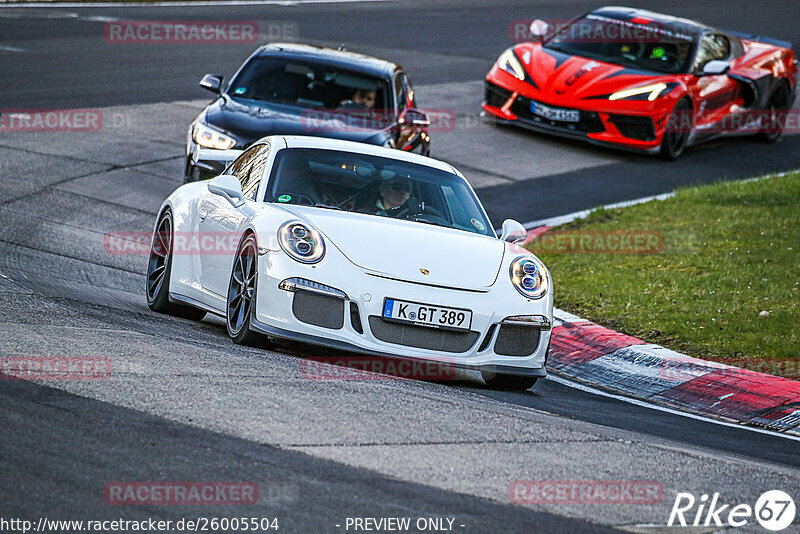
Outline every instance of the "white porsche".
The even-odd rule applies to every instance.
[[[315,137],[271,136],[254,143],[214,179],[182,185],[166,199],[159,211],[148,261],[146,291],[151,310],[200,320],[208,312],[226,318],[228,333],[235,343],[250,344],[290,339],[354,353],[435,361],[480,371],[489,386],[506,389],[528,389],[544,375],[553,314],[552,278],[540,260],[518,244],[527,234],[518,222],[506,219],[499,239],[479,201],[463,175],[449,164],[419,155],[364,144]]]

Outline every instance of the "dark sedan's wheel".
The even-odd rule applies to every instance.
[[[510,390],[527,390],[534,386],[538,379],[537,377],[499,374],[492,372],[481,371],[484,382],[493,389]]]
[[[158,312],[195,320],[200,320],[206,315],[205,311],[196,308],[179,305],[169,301],[169,287],[172,265],[173,252],[172,248],[173,238],[173,221],[170,209],[166,210],[159,220],[152,242],[147,266],[146,293],[148,304],[151,310]]]
[[[691,116],[692,108],[690,101],[684,98],[677,103],[669,119],[666,132],[664,134],[660,150],[661,157],[668,160],[676,160],[683,152],[686,146],[691,128],[692,120]]]
[[[234,262],[228,289],[226,309],[227,329],[230,336],[235,343],[246,345],[264,345],[266,338],[251,329],[251,319],[256,301],[257,261],[257,245],[253,234],[247,234],[239,245]]]
[[[784,121],[783,112],[788,109],[791,101],[790,91],[786,84],[782,83],[774,91],[770,97],[768,103],[768,111],[766,115],[763,119],[765,131],[758,134],[757,138],[763,142],[772,143],[776,142],[782,137]]]

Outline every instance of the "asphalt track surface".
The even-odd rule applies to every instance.
[[[512,20],[536,17],[562,19],[595,6],[588,2],[424,2],[377,3],[186,7],[0,9],[0,47],[0,70],[3,74],[0,108],[101,108],[107,123],[99,133],[0,133],[0,356],[103,356],[112,359],[114,372],[108,381],[36,383],[0,380],[0,517],[68,519],[218,517],[240,516],[240,507],[112,507],[103,502],[103,486],[110,481],[253,481],[261,487],[261,499],[245,515],[280,518],[283,532],[342,532],[345,517],[451,517],[462,532],[601,532],[613,528],[653,532],[651,525],[664,525],[677,491],[719,492],[731,502],[753,502],[764,490],[800,487],[798,442],[666,413],[587,393],[547,379],[527,393],[492,392],[471,372],[445,384],[399,380],[317,381],[304,378],[299,362],[311,349],[293,346],[276,352],[235,346],[227,340],[223,322],[213,319],[195,323],[149,313],[143,295],[144,257],[109,254],[102,245],[105,231],[150,231],[158,204],[179,184],[185,129],[206,98],[195,83],[204,72],[232,73],[254,45],[111,45],[101,37],[106,18],[162,20],[258,20],[262,29],[277,21],[296,23],[301,40],[330,45],[346,42],[349,48],[393,59],[404,65],[415,82],[423,106],[452,109],[460,119],[455,130],[434,135],[433,155],[457,164],[477,188],[495,223],[508,216],[527,221],[671,190],[680,185],[738,178],[800,167],[800,136],[789,136],[773,147],[744,139],[712,143],[688,151],[679,162],[669,163],[481,123],[475,119],[483,75],[509,41],[508,26]],[[514,480],[610,480],[656,480],[664,486],[664,501],[653,505],[518,505],[510,502],[508,488]],[[716,25],[800,42],[800,17],[793,2],[707,4],[680,0],[669,4],[668,11]],[[632,2],[643,7],[667,9],[661,2]]]

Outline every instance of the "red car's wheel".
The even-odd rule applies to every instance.
[[[683,97],[675,106],[669,120],[667,128],[662,141],[660,153],[663,158],[669,160],[675,160],[681,155],[685,148],[689,135],[692,122],[691,117],[692,107],[691,102],[687,99]]]
[[[783,117],[780,116],[781,112],[789,108],[790,102],[790,91],[786,83],[781,83],[773,92],[768,101],[768,112],[766,130],[758,134],[758,139],[768,143],[774,143],[783,135]]]

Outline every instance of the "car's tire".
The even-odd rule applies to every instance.
[[[683,114],[692,112],[692,105],[690,100],[686,98],[682,98],[675,105],[668,121],[667,130],[664,134],[660,149],[660,155],[663,159],[671,161],[678,159],[686,147],[689,135],[688,126],[692,125],[690,120],[688,124]]]
[[[251,346],[270,346],[267,338],[252,329],[251,321],[256,300],[258,252],[254,233],[248,232],[243,237],[237,249],[233,264],[226,300],[226,322],[228,334],[236,344]]]
[[[791,93],[787,83],[781,82],[778,87],[774,89],[767,102],[770,115],[770,121],[772,125],[776,124],[781,125],[773,130],[766,132],[761,132],[755,136],[760,141],[768,143],[775,143],[783,136],[783,121],[776,120],[776,115],[788,109],[791,99]]]
[[[539,377],[501,374],[492,372],[482,371],[481,374],[484,381],[488,386],[494,389],[509,390],[527,390],[534,386]]]
[[[174,235],[174,228],[171,210],[167,209],[161,214],[152,241],[148,260],[146,282],[146,295],[149,308],[157,312],[194,320],[200,320],[206,315],[206,311],[193,307],[176,304],[169,300],[169,286],[171,274],[173,255],[172,247]]]

